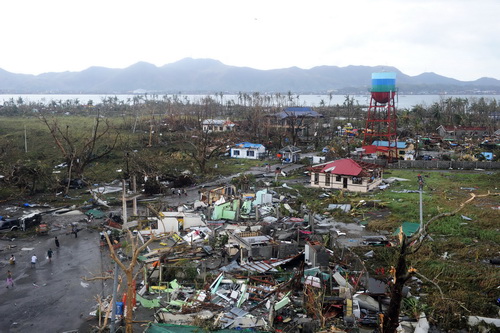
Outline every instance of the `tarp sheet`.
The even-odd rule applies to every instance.
[[[100,210],[96,209],[91,209],[84,213],[88,216],[92,214],[95,217],[93,218],[99,219],[103,218],[106,214]]]
[[[138,293],[136,296],[137,301],[139,301],[142,306],[146,308],[156,308],[161,307],[160,303],[158,299],[149,300],[140,296]]]
[[[403,222],[402,225],[403,232],[407,237],[411,237],[413,234],[419,230],[420,225],[419,223],[407,222]],[[393,233],[393,235],[398,235],[400,231],[400,228],[397,228]]]

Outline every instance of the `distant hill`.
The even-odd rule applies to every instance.
[[[483,78],[473,81],[461,81],[431,73],[425,73],[415,76],[408,76],[394,67],[380,66],[349,66],[345,67],[329,66],[320,66],[309,69],[301,69],[296,67],[268,70],[261,70],[244,67],[228,66],[216,60],[186,58],[179,61],[159,67],[145,62],[140,62],[123,69],[114,69],[99,67],[91,67],[80,72],[45,73],[38,75],[15,74],[0,69],[0,93],[33,93],[42,94],[46,93],[89,94],[129,94],[138,91],[161,94],[184,93],[200,94],[221,92],[226,93],[251,92],[272,93],[283,92],[325,94],[331,92],[335,94],[363,94],[370,90],[372,72],[397,72],[397,86],[402,94],[436,94],[440,93],[457,94],[500,94],[500,81],[492,78]]]

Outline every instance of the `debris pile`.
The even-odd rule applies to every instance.
[[[154,216],[137,224],[137,235],[145,242],[153,236],[153,241],[139,260],[143,267],[144,280],[138,285],[137,308],[154,309],[156,322],[172,325],[195,326],[214,331],[224,329],[251,329],[255,331],[280,330],[294,332],[331,326],[342,329],[376,325],[389,300],[390,272],[378,279],[369,276],[362,260],[345,246],[353,235],[343,224],[328,216],[311,213],[296,203],[298,194],[282,194],[266,189],[250,193],[238,193],[234,187],[227,186],[201,192],[200,197],[193,206],[183,205],[175,211],[156,211],[150,207]],[[351,204],[337,204],[328,208],[349,212]],[[359,236],[360,240],[351,244],[358,246],[374,245],[368,242],[363,243],[363,236]],[[379,235],[376,242],[391,245],[386,237]]]

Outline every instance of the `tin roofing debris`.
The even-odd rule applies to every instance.
[[[311,320],[321,311],[324,317],[329,320],[342,315],[344,302],[351,304],[348,311],[352,316],[356,311],[358,319],[376,317],[375,308],[380,307],[371,301],[369,292],[385,296],[387,289],[383,280],[361,279],[367,271],[351,271],[348,262],[352,262],[352,267],[363,267],[362,259],[354,258],[337,243],[345,238],[345,232],[354,233],[353,229],[325,215],[316,214],[312,217],[300,213],[303,209],[294,203],[295,198],[288,193],[282,194],[267,190],[256,191],[254,195],[246,191],[239,199],[236,192],[227,187],[222,187],[230,190],[206,191],[200,196],[207,207],[195,212],[188,212],[191,207],[184,207],[183,212],[164,212],[156,220],[171,223],[158,234],[161,240],[151,243],[148,252],[140,257],[141,263],[145,265],[147,290],[138,302],[144,307],[155,307],[159,304],[164,307],[157,314],[157,320],[191,325],[203,318],[220,329],[275,329],[291,328]],[[328,208],[349,212],[354,208],[349,204],[332,204]],[[146,239],[150,237],[152,228],[161,229],[155,225],[147,224],[140,233]],[[374,238],[379,241],[388,239],[384,236],[375,235],[368,238],[359,237],[359,244],[363,239],[367,245]],[[322,304],[312,305],[313,296],[318,293],[322,295]],[[324,241],[329,238],[334,239],[338,249],[331,249]],[[186,224],[188,215],[192,216],[198,225]],[[358,290],[366,290],[366,296],[353,296]],[[188,273],[197,277],[195,285],[187,277]],[[304,270],[306,261],[314,267]],[[291,216],[281,216],[282,208]],[[308,222],[314,219],[314,229]],[[175,230],[166,230],[173,225]]]
[[[273,272],[277,272],[277,270],[272,266],[268,264],[263,261],[258,261],[260,262],[250,262],[240,266],[245,270],[249,271],[254,272],[264,273],[269,271]]]

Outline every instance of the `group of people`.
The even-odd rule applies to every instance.
[[[35,253],[31,258],[31,266],[32,268],[36,267],[37,261],[38,263],[38,258]],[[48,252],[47,250],[47,259],[50,263],[52,261],[53,253],[53,252],[52,248],[49,248]],[[57,248],[59,248],[59,241],[56,236],[55,239],[55,243]]]
[[[13,276],[12,278],[12,273],[9,269],[7,273],[6,288],[13,287],[14,287]],[[36,264],[38,263],[38,257],[34,253],[31,258],[31,268],[36,268]],[[53,253],[53,252],[52,248],[49,248],[47,252],[47,259],[50,263],[52,261]],[[9,264],[11,265],[15,265],[16,263],[16,259],[13,253],[11,256],[9,259]],[[60,243],[57,237],[57,235],[54,240],[56,248],[60,248]]]
[[[187,196],[187,192],[186,189],[172,189],[172,195],[178,194],[176,195],[180,196],[183,195]]]

